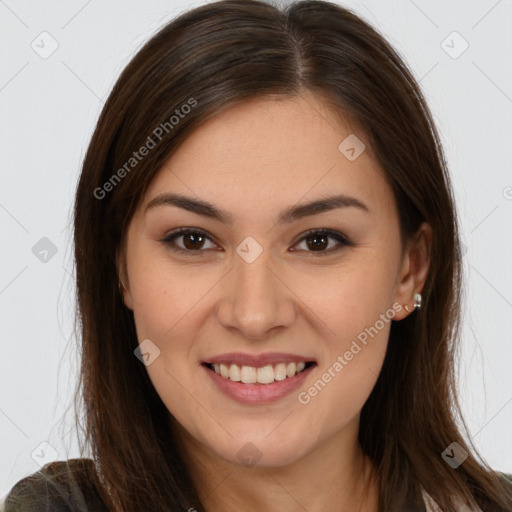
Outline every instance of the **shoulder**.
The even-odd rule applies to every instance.
[[[91,459],[81,458],[54,462],[46,465],[40,470],[24,478],[16,483],[5,499],[2,512],[84,512],[90,510],[101,512],[108,510],[99,493],[97,485],[98,480],[94,464]]]
[[[426,506],[425,511],[428,512],[442,512],[440,508],[430,496],[423,489],[423,498]],[[512,474],[507,474],[496,470],[495,475],[503,479],[505,483],[509,485],[510,491],[512,494]],[[461,503],[463,502],[456,501],[458,506],[459,506],[461,511],[463,510],[469,512],[483,512],[479,506],[475,504],[473,508],[469,508]],[[495,512],[510,512],[507,510],[501,509]]]

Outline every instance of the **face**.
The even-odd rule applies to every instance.
[[[289,464],[343,433],[356,431],[360,412],[375,383],[383,362],[391,323],[408,315],[403,306],[412,306],[416,283],[410,259],[402,258],[398,216],[393,195],[363,133],[346,119],[343,123],[320,98],[305,93],[292,99],[276,101],[260,98],[226,110],[194,132],[155,177],[130,223],[121,260],[125,305],[133,310],[139,342],[148,354],[146,371],[162,400],[189,438],[225,461],[273,467]],[[332,207],[305,208],[305,205],[343,195]],[[218,212],[202,207],[192,208],[194,201],[206,202]],[[179,203],[168,195],[185,196],[191,200]],[[353,134],[367,146],[363,152]]]

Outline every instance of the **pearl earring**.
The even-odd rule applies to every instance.
[[[419,309],[421,308],[422,302],[422,297],[420,293],[415,293],[414,296],[414,310]],[[408,305],[405,305],[405,307],[406,311],[411,312]]]

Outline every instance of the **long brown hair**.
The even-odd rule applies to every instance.
[[[376,30],[349,10],[332,3],[318,0],[293,3],[281,8],[256,0],[225,0],[194,8],[167,24],[140,49],[119,77],[103,109],[85,157],[76,195],[74,233],[82,368],[76,397],[78,410],[83,406],[85,426],[80,448],[90,445],[103,498],[113,510],[204,510],[169,429],[169,413],[151,383],[144,366],[133,354],[138,344],[132,311],[124,306],[119,292],[117,260],[129,223],[152,178],[187,136],[197,127],[226,108],[258,96],[292,98],[305,89],[324,97],[335,112],[356,118],[391,184],[398,207],[403,241],[412,235],[425,220],[433,227],[431,265],[423,293],[423,309],[392,326],[383,369],[361,415],[359,440],[363,450],[375,463],[380,481],[380,511],[396,511],[418,499],[420,487],[426,490],[444,511],[455,511],[454,496],[469,502],[471,495],[483,511],[512,510],[512,493],[499,475],[478,459],[461,416],[456,391],[454,371],[460,330],[461,286],[461,253],[453,195],[440,140],[420,88],[399,55]],[[456,470],[443,461],[441,454],[454,440],[470,454]],[[144,156],[138,149],[155,143]]]

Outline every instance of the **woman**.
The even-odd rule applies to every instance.
[[[452,191],[440,142],[424,98],[407,67],[380,34],[351,12],[326,1],[297,2],[282,9],[254,0],[227,0],[195,8],[168,24],[143,47],[124,70],[105,105],[84,161],[75,202],[75,250],[82,349],[80,392],[85,404],[85,444],[92,446],[92,457],[51,464],[14,486],[5,510],[40,510],[41,502],[57,510],[320,511],[512,510],[511,480],[478,461],[475,449],[464,440],[454,382],[454,358],[459,332],[461,256]]]

